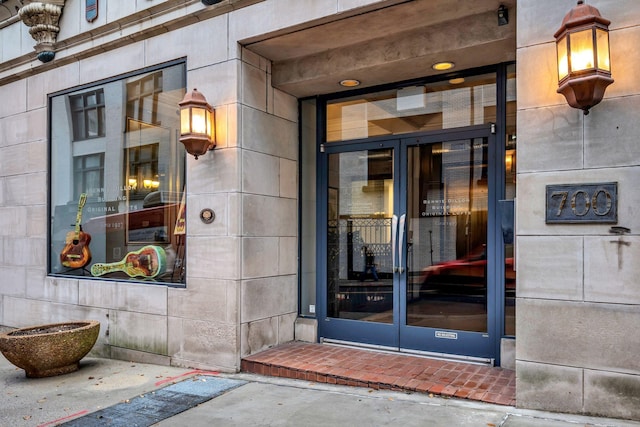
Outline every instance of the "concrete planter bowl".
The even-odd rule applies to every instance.
[[[25,370],[27,377],[32,378],[48,377],[72,372],[79,369],[79,362],[91,349],[97,340],[100,328],[99,321],[88,320],[41,325],[17,329],[0,335],[0,352],[14,365]]]

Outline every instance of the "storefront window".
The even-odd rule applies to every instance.
[[[184,147],[178,143],[179,125],[178,103],[185,94],[185,68],[183,62],[98,83],[91,86],[52,95],[49,100],[51,118],[50,235],[49,270],[50,274],[184,285],[185,206]]]
[[[326,142],[332,142],[388,135],[394,135],[454,128],[496,122],[496,73],[484,74],[389,90],[327,102]]]
[[[507,70],[506,129],[505,150],[505,200],[514,200],[516,196],[516,171],[517,159],[516,152],[517,144],[516,121],[516,74],[515,65],[508,65]],[[515,336],[516,299],[515,240],[512,233],[511,239],[506,239],[504,248],[505,258],[505,303],[504,334],[508,336]]]

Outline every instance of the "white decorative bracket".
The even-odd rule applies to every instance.
[[[39,60],[43,62],[49,62],[54,58],[55,54],[54,46],[60,29],[58,25],[66,0],[43,0],[39,1],[29,0],[25,0],[25,5],[19,10],[18,14],[23,23],[29,27],[29,32],[36,42],[35,49]]]

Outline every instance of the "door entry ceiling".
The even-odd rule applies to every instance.
[[[348,78],[360,80],[364,87],[423,77],[440,73],[430,67],[441,60],[455,62],[455,71],[515,60],[516,50],[516,0],[392,0],[340,14],[328,16],[304,26],[287,28],[275,33],[243,41],[246,48],[272,61],[272,84],[277,88],[298,97],[343,91],[338,81]],[[501,4],[509,8],[509,24],[498,25],[497,11]]]

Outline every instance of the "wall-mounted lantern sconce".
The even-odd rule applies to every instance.
[[[507,25],[509,22],[508,8],[503,5],[500,5],[497,12],[498,24],[500,26]]]
[[[614,82],[611,75],[609,48],[609,27],[610,21],[602,17],[595,7],[584,4],[584,0],[578,0],[576,6],[564,17],[561,27],[555,34],[557,53],[559,86],[557,92],[563,94],[571,107],[582,109],[586,116],[590,108],[596,105],[602,100],[607,86]]]
[[[186,151],[197,159],[208,151],[214,149],[216,145],[215,134],[215,111],[208,103],[206,99],[201,93],[194,89],[190,94],[188,91],[182,101],[177,104],[180,106],[181,130],[180,141],[185,147]]]

